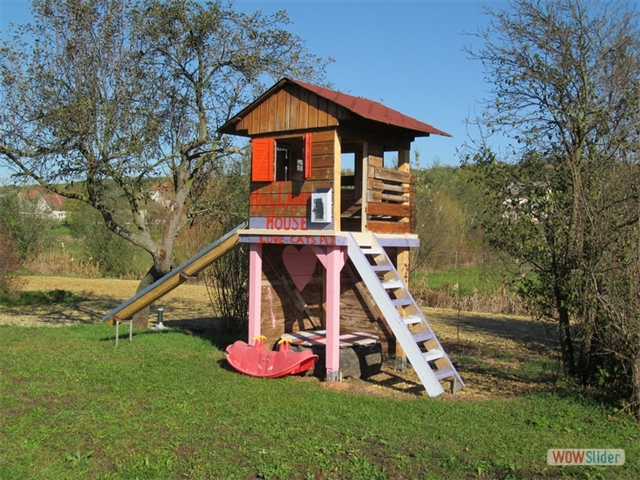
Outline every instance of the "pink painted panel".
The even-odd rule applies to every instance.
[[[306,245],[300,250],[290,244],[283,250],[283,258],[284,264],[289,274],[293,280],[298,290],[302,291],[304,289],[315,272],[317,260],[315,252],[310,246]]]
[[[327,265],[328,259],[327,261],[328,253],[326,252],[336,250],[326,247],[314,246],[312,247],[318,258],[326,269],[328,268]],[[338,262],[337,267],[341,270],[344,266],[346,262],[347,258],[347,252],[346,248],[341,248],[343,249],[339,249],[338,258]]]

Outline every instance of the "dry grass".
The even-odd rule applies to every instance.
[[[55,326],[68,325],[75,323],[96,323],[101,321],[102,316],[133,296],[139,284],[139,280],[127,280],[50,276],[21,276],[25,290],[44,291],[59,289],[69,291],[84,298],[84,300],[73,306],[62,305],[15,307],[0,307],[0,324],[41,325]],[[208,294],[205,286],[188,284],[167,294],[157,306],[163,306],[165,322],[194,319],[211,316],[211,310]],[[155,319],[155,309],[153,309],[151,320]]]
[[[35,259],[22,264],[22,268],[33,275],[72,275],[87,278],[98,278],[101,274],[98,266],[95,262],[82,260],[67,252],[54,252],[49,251],[40,253]]]
[[[467,312],[481,312],[523,316],[527,314],[526,308],[524,302],[515,294],[507,291],[504,287],[498,290],[489,293],[480,291],[474,288],[471,294],[463,295],[455,295],[448,286],[435,289],[414,285],[412,285],[412,293],[419,302],[430,307],[464,311]]]

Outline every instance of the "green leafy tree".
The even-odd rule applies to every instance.
[[[419,269],[425,267],[438,268],[451,265],[457,251],[471,252],[479,247],[479,232],[476,227],[478,222],[477,199],[477,187],[470,183],[471,173],[468,169],[441,165],[436,158],[430,168],[412,170],[416,177],[417,230],[420,240],[420,246],[412,252],[411,269]]]
[[[198,182],[206,182],[235,150],[229,139],[222,138],[215,130],[263,90],[263,82],[286,75],[321,82],[326,61],[308,53],[301,39],[285,30],[289,20],[284,11],[272,15],[236,13],[231,2],[218,1],[202,3],[191,0],[141,0],[135,3],[123,0],[33,0],[34,24],[21,26],[0,46],[1,103],[0,108],[0,160],[9,165],[19,177],[31,179],[52,191],[88,204],[98,211],[108,229],[151,254],[154,263],[138,288],[142,289],[172,269],[175,238],[194,213],[203,213],[195,193]],[[156,233],[143,214],[149,178],[165,176],[171,192],[171,202],[165,212],[160,231]],[[113,206],[125,203],[131,223],[119,222]],[[147,314],[134,319],[138,326],[147,326]],[[109,198],[115,190],[123,202],[111,202]]]
[[[486,137],[469,147],[469,160],[484,191],[487,211],[484,224],[489,243],[521,264],[531,265],[536,275],[522,278],[519,289],[539,315],[557,321],[564,372],[578,376],[586,383],[596,383],[603,373],[609,378],[621,379],[620,391],[631,392],[637,409],[640,404],[640,326],[637,307],[637,248],[640,201],[639,125],[640,111],[640,32],[638,12],[626,3],[574,0],[510,0],[508,10],[485,10],[491,20],[489,26],[476,33],[484,46],[479,50],[467,49],[470,57],[482,61],[491,87],[484,114],[478,121]],[[494,132],[513,140],[499,155],[489,147]],[[624,291],[629,304],[613,303],[614,292]]]

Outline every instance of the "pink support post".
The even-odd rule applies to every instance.
[[[340,272],[345,262],[345,247],[335,246],[333,247],[326,247],[329,251],[325,258],[326,276],[326,377],[327,381],[338,381],[340,368],[340,343],[339,339],[340,333]]]
[[[253,339],[261,334],[261,301],[262,279],[262,244],[258,243],[250,243],[249,264],[249,308],[248,331],[248,343],[252,346],[254,343]]]

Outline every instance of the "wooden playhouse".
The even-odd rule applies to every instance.
[[[440,382],[449,381],[453,392],[465,386],[409,291],[409,249],[418,245],[415,224],[415,201],[410,162],[411,143],[416,137],[449,134],[372,101],[286,78],[281,80],[219,129],[222,133],[250,137],[252,149],[249,223],[237,233],[239,242],[250,244],[249,341],[261,334],[266,337],[265,345],[274,345],[285,334],[312,331],[322,336],[326,347],[326,379],[333,382],[340,378],[339,343],[351,332],[371,333],[379,337],[384,352],[397,357],[400,365],[409,360],[430,396],[440,395],[444,390]]]

